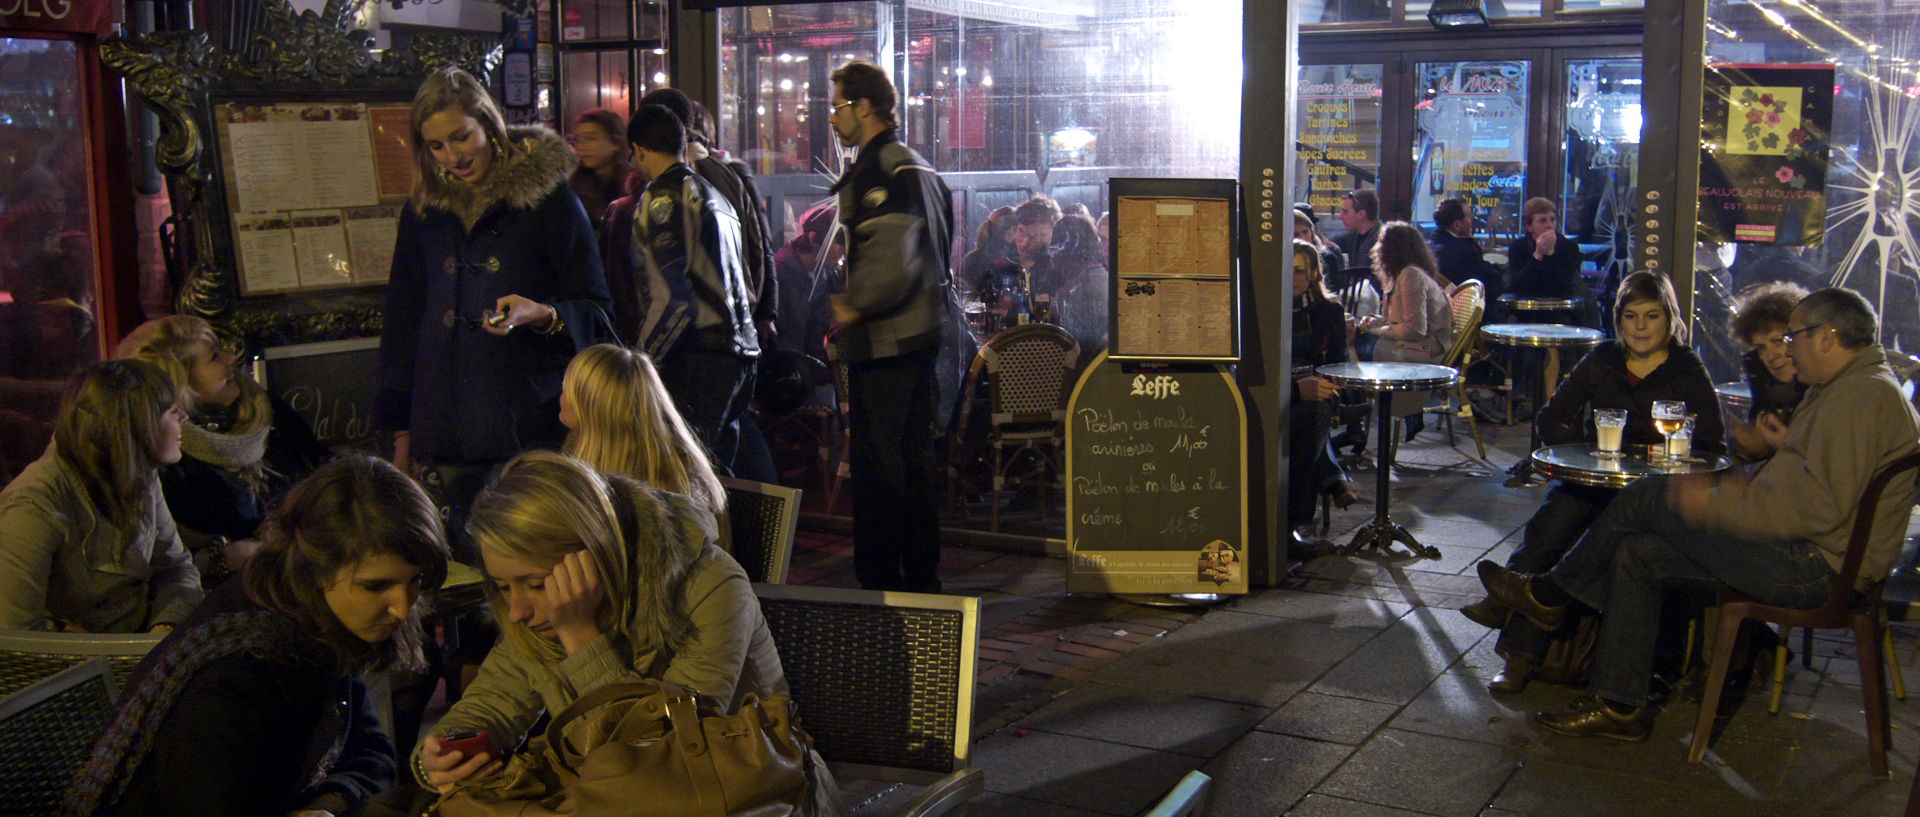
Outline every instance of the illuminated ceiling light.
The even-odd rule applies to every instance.
[[[1434,0],[1428,11],[1427,16],[1432,26],[1440,31],[1461,31],[1487,28],[1489,24],[1487,19],[1483,0]]]
[[[652,76],[653,82],[657,85],[666,85],[668,81],[668,75],[664,72],[655,72]]]
[[[793,60],[793,55],[789,53],[780,53],[777,58],[780,63],[791,63]]]
[[[783,91],[789,91],[793,90],[794,84],[791,79],[782,79],[780,82],[780,89]]]
[[[984,75],[980,84],[985,87],[992,87],[994,83],[993,77],[990,75]]]

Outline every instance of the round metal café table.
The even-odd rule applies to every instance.
[[[1582,348],[1598,344],[1605,336],[1598,330],[1570,325],[1534,323],[1499,323],[1482,326],[1481,333],[1488,341],[1521,349],[1535,349],[1553,353],[1562,348]],[[1548,368],[1544,361],[1528,389],[1535,416],[1543,409],[1546,401]],[[1509,487],[1524,484],[1530,472],[1530,460],[1522,458],[1510,470]],[[1540,448],[1537,423],[1530,422],[1529,449]]]
[[[1339,550],[1346,555],[1369,547],[1390,553],[1394,542],[1404,543],[1416,556],[1440,559],[1441,553],[1436,547],[1422,545],[1406,528],[1392,521],[1388,513],[1391,423],[1389,392],[1429,390],[1453,385],[1460,375],[1455,368],[1430,364],[1395,362],[1347,362],[1320,366],[1315,371],[1336,386],[1374,392],[1378,410],[1377,429],[1381,442],[1377,447],[1377,480],[1374,518],[1362,525],[1351,541]]]
[[[1666,474],[1706,473],[1721,471],[1731,466],[1729,457],[1698,452],[1680,462],[1671,464],[1656,464],[1629,453],[1610,458],[1597,456],[1596,444],[1583,442],[1543,447],[1535,450],[1530,457],[1534,470],[1547,478],[1589,486],[1619,489],[1644,476]]]
[[[1506,293],[1497,297],[1496,301],[1516,311],[1560,311],[1577,309],[1584,299],[1579,297],[1560,298],[1523,296],[1515,293]]]

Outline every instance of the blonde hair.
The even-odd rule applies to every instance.
[[[638,556],[641,547],[672,547],[673,542],[639,542],[642,525],[655,520],[641,518],[643,508],[663,514],[661,502],[642,500],[647,489],[628,477],[597,472],[582,461],[558,452],[532,451],[515,457],[475,500],[466,527],[478,549],[545,569],[560,563],[566,556],[584,549],[596,560],[606,597],[596,617],[601,632],[619,636],[637,654],[656,647],[678,652],[694,630],[680,598],[681,583],[646,573],[657,560]],[[486,592],[505,637],[530,654],[557,662],[565,657],[564,650],[509,617],[506,599],[489,579]],[[653,623],[665,635],[659,644],[646,643],[647,634],[633,628],[635,606],[646,602],[663,620]]]
[[[418,89],[412,103],[410,122],[413,154],[418,174],[410,197],[415,210],[424,210],[431,197],[439,192],[444,182],[440,177],[439,168],[426,144],[421,129],[426,120],[448,108],[457,108],[480,123],[497,161],[510,147],[504,117],[484,86],[470,74],[456,67],[443,67],[429,76]]]
[[[689,496],[718,516],[724,511],[725,492],[706,455],[704,446],[677,410],[648,355],[611,344],[597,344],[579,352],[566,369],[562,388],[578,420],[566,439],[563,450],[598,470],[629,476],[656,488]]]
[[[174,381],[178,391],[178,404],[191,411],[203,403],[212,402],[211,396],[196,394],[191,387],[191,370],[197,362],[188,355],[188,348],[195,342],[204,341],[213,349],[220,349],[220,341],[207,321],[198,317],[183,315],[173,315],[144,322],[127,335],[116,347],[114,358],[139,359],[161,368]],[[236,378],[242,397],[236,405],[235,428],[250,428],[265,418],[259,416],[264,406],[253,398],[265,390],[249,378]]]
[[[97,511],[117,527],[129,529],[135,520],[148,511],[157,465],[161,417],[176,405],[176,385],[160,367],[138,360],[112,360],[93,364],[74,376],[64,393],[51,447],[56,458],[79,475]]]

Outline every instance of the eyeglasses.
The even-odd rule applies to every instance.
[[[1815,329],[1821,328],[1825,326],[1824,324],[1815,324],[1799,329],[1786,332],[1781,336],[1782,342],[1792,346],[1802,335]]]
[[[853,105],[858,101],[856,100],[850,100],[835,104],[830,104],[830,112],[836,114],[841,108]]]

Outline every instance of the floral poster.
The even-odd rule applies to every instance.
[[[1699,203],[1699,238],[1704,241],[1819,246],[1824,236],[1828,139],[1832,119],[1835,72],[1832,65],[1776,65],[1722,64],[1707,67],[1703,97]]]

